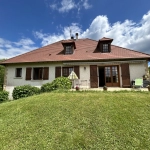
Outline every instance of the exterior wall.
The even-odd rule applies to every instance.
[[[143,78],[143,75],[145,75],[147,70],[147,62],[145,63],[131,64],[129,65],[130,73],[130,79],[131,81],[136,79],[137,78]]]
[[[55,67],[58,66],[64,67],[63,63],[38,63],[34,64],[29,64],[31,65],[23,64],[18,64],[6,66],[5,78],[4,89],[10,92],[9,98],[12,99],[12,92],[14,87],[17,86],[25,85],[29,84],[32,86],[40,87],[45,83],[53,81],[55,78]],[[49,80],[30,80],[26,81],[25,79],[26,73],[26,68],[28,67],[49,67]],[[90,65],[80,65],[79,70],[80,68],[80,79],[73,81],[73,87],[78,86],[81,88],[90,88]],[[131,81],[137,78],[142,78],[145,73],[146,75],[147,71],[147,62],[143,63],[131,63],[129,64],[130,74],[130,79]],[[16,68],[22,68],[22,77],[20,78],[16,78],[15,76],[15,72]],[[109,63],[111,64],[107,64],[107,66],[115,65],[119,65],[120,83],[120,87],[122,87],[121,69],[121,65],[118,63],[119,64],[115,64]],[[102,66],[101,65],[98,65],[98,66]],[[105,66],[106,65],[102,65],[103,66]]]
[[[41,86],[41,85],[46,83],[49,82],[50,82],[55,79],[55,66],[60,66],[63,64],[50,64],[46,63],[40,64],[39,62],[39,64],[23,65],[8,66],[7,69],[7,78],[6,85],[9,86],[18,86],[25,85],[29,84],[33,86]],[[26,68],[28,67],[49,67],[49,80],[28,80],[28,81],[24,78],[26,78]],[[22,77],[15,77],[15,69],[18,68],[22,68]]]
[[[18,65],[20,64],[18,64],[6,66],[5,78],[4,89],[9,92],[9,98],[12,99],[12,92],[15,86],[20,86],[30,84],[32,86],[40,87],[44,84],[48,82],[50,82],[54,80],[55,78],[55,66],[62,66],[62,63],[38,63],[34,64],[27,65],[23,64]],[[26,77],[26,68],[29,67],[49,67],[49,80],[28,80],[27,82]],[[15,77],[15,74],[16,68],[22,68],[22,77]]]
[[[86,65],[78,67],[80,68],[80,79],[75,80],[74,84],[76,85],[74,86],[79,86],[81,88],[90,88],[90,66],[89,65]]]

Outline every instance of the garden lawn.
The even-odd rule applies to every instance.
[[[95,150],[102,149],[110,150],[114,149],[125,150],[130,150],[134,149],[141,150],[146,150],[150,148],[150,92],[96,92],[56,92],[46,93],[39,95],[0,104],[0,150],[21,150],[25,149],[30,150],[76,150],[80,149]]]

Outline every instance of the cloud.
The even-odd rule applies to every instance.
[[[80,8],[88,9],[92,7],[93,6],[89,4],[88,0],[80,0],[76,1],[72,0],[60,0],[62,1],[58,2],[55,1],[49,5],[52,10],[56,10],[62,13],[68,12],[73,9],[77,9],[79,11],[82,9]]]
[[[107,37],[112,38],[114,39],[113,44],[116,45],[131,49],[138,50],[142,52],[149,53],[150,55],[150,26],[149,28],[150,20],[150,10],[148,13],[143,16],[140,22],[134,22],[131,20],[126,20],[123,22],[116,22],[112,24],[111,25],[107,17],[108,16],[103,16],[99,15],[93,20],[88,28],[84,30],[82,28],[79,24],[75,23],[71,24],[70,28],[68,28],[70,27],[63,27],[62,29],[62,33],[56,34],[47,34],[40,32],[36,32],[35,35],[38,38],[42,40],[42,46],[45,45],[50,44],[56,41],[58,41],[64,39],[70,38],[70,29],[71,28],[74,35],[77,31],[79,34],[79,38],[90,38],[96,40],[98,40],[103,37]]]
[[[22,54],[29,51],[37,48],[38,47],[34,46],[34,42],[30,39],[28,38],[24,38],[20,40],[17,42],[13,42],[0,38],[0,59],[6,58],[10,58],[15,56],[18,55]]]
[[[88,9],[92,7],[93,6],[89,4],[88,1],[89,0],[85,0],[84,2],[83,0],[83,7],[86,9]]]
[[[131,20],[126,20],[123,22],[116,22],[112,24],[109,21],[108,17],[106,16],[98,15],[100,16],[95,17],[87,29],[83,29],[81,25],[77,23],[73,23],[69,26],[63,26],[65,27],[59,26],[62,32],[55,34],[57,33],[44,33],[41,31],[37,31],[33,32],[34,36],[39,39],[41,40],[41,46],[43,46],[62,40],[71,38],[70,37],[70,29],[71,31],[71,35],[75,35],[75,33],[79,33],[79,38],[90,38],[96,40],[98,40],[103,37],[113,38],[114,40],[112,44],[136,50],[150,54],[150,26],[149,28],[150,20],[150,11],[144,15],[143,16],[139,22],[134,22]],[[1,38],[0,39],[0,59],[3,58],[8,58],[36,49],[35,43],[29,38],[23,38],[16,42],[14,42]]]
[[[70,31],[71,29],[71,33],[77,33],[81,34],[82,33],[81,26],[80,28],[79,24],[73,23],[68,27],[64,27],[62,30],[63,33],[61,34],[54,34],[56,33],[51,34],[41,33],[43,32],[39,31],[34,32],[34,36],[37,38],[42,40],[41,45],[43,46],[56,42],[62,40],[71,38],[70,37]],[[72,37],[72,34],[71,35]]]
[[[62,0],[61,5],[61,7],[59,9],[60,12],[67,12],[72,9],[75,8],[75,3],[71,0]]]

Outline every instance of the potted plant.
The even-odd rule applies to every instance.
[[[79,91],[79,87],[77,85],[76,87],[76,91]]]
[[[107,91],[107,86],[103,86],[103,90],[106,91]]]

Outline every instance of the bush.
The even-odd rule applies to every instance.
[[[40,94],[40,89],[36,87],[33,87],[29,85],[25,85],[23,86],[19,86],[15,87],[12,94],[13,98],[13,99],[17,99],[30,96],[38,94]]]
[[[7,100],[8,100],[8,98],[9,92],[5,91],[0,91],[0,102]]]
[[[41,87],[41,91],[44,92],[49,92],[54,90],[61,89],[66,90],[71,89],[71,87],[72,83],[71,83],[70,79],[69,79],[66,77],[59,77],[57,78],[50,83],[43,84]]]

